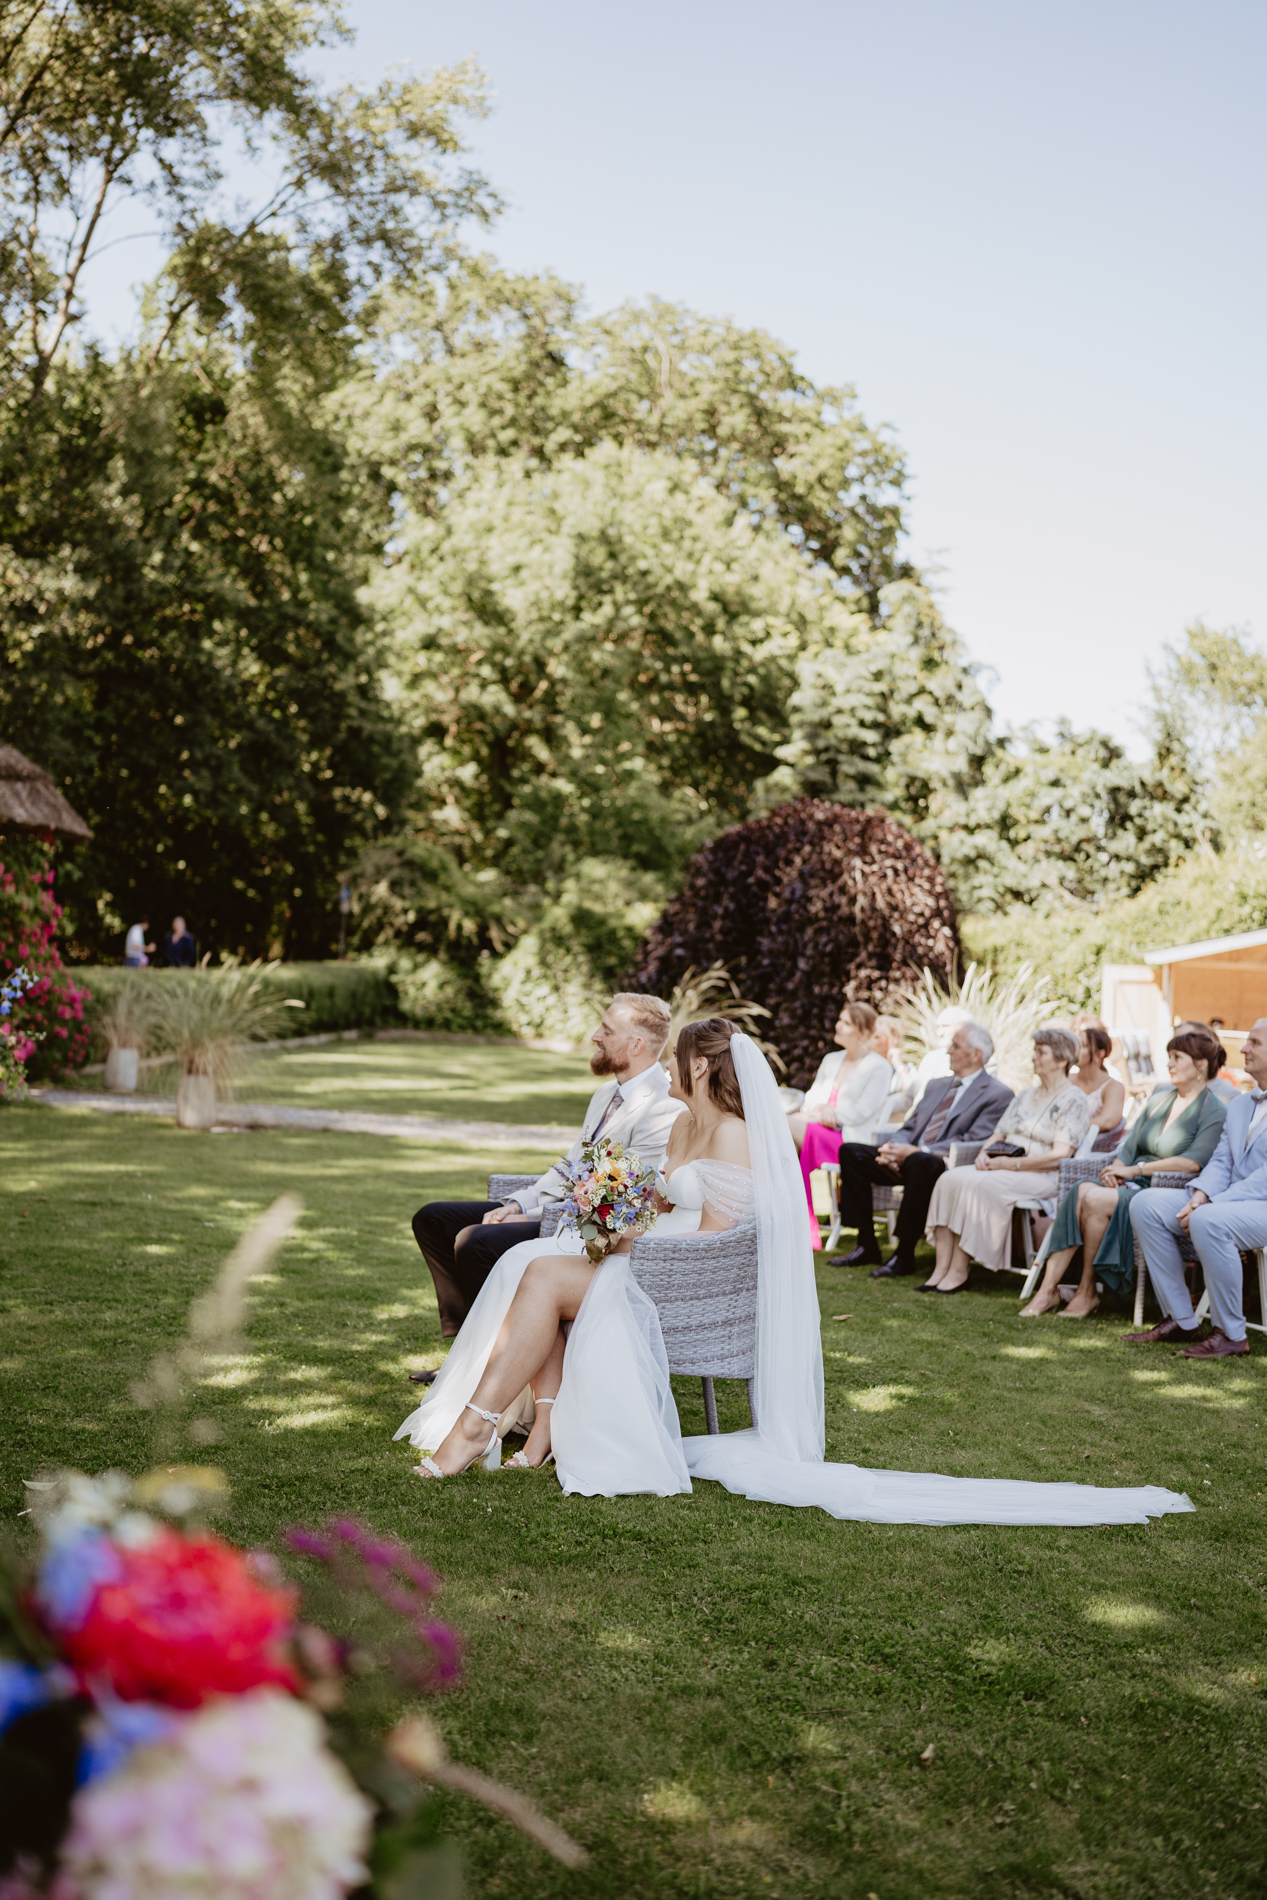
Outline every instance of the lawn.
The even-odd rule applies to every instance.
[[[223,1436],[214,1453],[234,1485],[231,1535],[268,1542],[285,1523],[347,1510],[405,1537],[447,1577],[445,1612],[468,1637],[466,1683],[438,1710],[453,1752],[528,1791],[592,1850],[589,1870],[569,1875],[484,1811],[451,1801],[474,1896],[796,1896],[929,1900],[943,1896],[1261,1896],[1267,1884],[1267,1551],[1262,1444],[1267,1355],[1206,1366],[1120,1346],[1120,1320],[1019,1322],[1013,1280],[945,1304],[820,1260],[831,1458],[976,1475],[1157,1483],[1191,1493],[1198,1512],[1136,1529],[877,1528],[739,1500],[701,1483],[689,1499],[564,1500],[550,1475],[482,1474],[424,1487],[390,1435],[412,1403],[405,1370],[441,1357],[434,1301],[407,1224],[421,1200],[477,1192],[489,1167],[532,1167],[548,1157],[318,1133],[186,1134],[163,1122],[29,1107],[4,1109],[0,1235],[4,1510],[21,1509],[21,1480],[42,1464],[143,1467],[147,1427],[126,1392],[247,1222],[283,1188],[305,1198],[302,1228],[253,1297],[249,1349],[204,1395]],[[454,1044],[409,1061],[456,1064],[461,1077],[431,1110],[530,1121],[541,1112],[499,1092],[506,1052]],[[367,1044],[293,1053],[290,1084],[373,1096],[411,1046]],[[543,1086],[570,1101],[577,1070],[540,1056]],[[704,1429],[698,1387],[680,1383],[683,1429]],[[738,1386],[721,1388],[723,1427],[747,1422]]]
[[[238,1099],[319,1109],[342,1109],[399,1115],[408,1114],[542,1126],[579,1127],[595,1082],[585,1055],[543,1053],[511,1042],[442,1037],[403,1041],[380,1041],[367,1037],[352,1041],[334,1041],[313,1047],[268,1050],[254,1056],[236,1083]],[[142,1071],[141,1090],[175,1093],[174,1066]],[[87,1078],[87,1084],[100,1088],[100,1076]]]

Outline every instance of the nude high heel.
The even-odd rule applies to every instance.
[[[544,1469],[554,1462],[554,1450],[548,1451],[539,1466],[535,1466],[527,1459],[526,1451],[521,1449],[505,1462],[501,1469],[533,1470]],[[536,1406],[551,1405],[555,1403],[554,1398],[535,1398]]]
[[[500,1464],[500,1439],[497,1427],[501,1414],[487,1411],[468,1401],[464,1409],[473,1410],[493,1427],[489,1443],[482,1452],[478,1452],[457,1472],[451,1474],[443,1472],[438,1466],[430,1452],[423,1452],[419,1464],[412,1468],[416,1475],[430,1479],[443,1479],[449,1476],[461,1475],[479,1463],[489,1470],[496,1470]]]

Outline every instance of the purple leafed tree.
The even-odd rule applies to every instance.
[[[788,1083],[805,1088],[832,1042],[833,1027],[843,1000],[865,1000],[880,1008],[926,967],[944,979],[954,968],[960,949],[953,904],[940,868],[928,849],[882,811],[866,811],[804,797],[722,833],[691,859],[683,887],[645,938],[630,986],[667,998],[684,971],[723,961],[746,997],[769,1008],[773,1020],[761,1030],[785,1058]]]

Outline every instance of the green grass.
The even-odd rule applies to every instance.
[[[2,1113],[0,1409],[5,1511],[21,1509],[21,1481],[41,1464],[144,1467],[147,1424],[127,1402],[128,1381],[181,1329],[187,1304],[252,1216],[285,1187],[305,1197],[302,1228],[253,1297],[248,1354],[205,1393],[234,1493],[231,1535],[266,1542],[286,1523],[350,1510],[407,1539],[447,1577],[445,1612],[468,1636],[466,1683],[438,1709],[453,1752],[526,1790],[592,1849],[590,1869],[568,1875],[482,1810],[451,1800],[474,1896],[797,1896],[927,1900],[987,1896],[1260,1896],[1267,1885],[1267,1595],[1263,1439],[1267,1354],[1210,1366],[1120,1347],[1117,1321],[1019,1323],[1014,1280],[945,1304],[821,1261],[830,1457],[972,1475],[1160,1483],[1192,1494],[1197,1514],[1112,1530],[875,1527],[741,1501],[702,1483],[688,1499],[564,1500],[551,1476],[483,1475],[424,1487],[390,1435],[412,1403],[404,1371],[441,1355],[431,1286],[409,1236],[408,1217],[424,1198],[479,1192],[488,1167],[530,1167],[538,1158],[315,1133],[196,1136],[159,1122],[28,1107]],[[502,1052],[451,1046],[474,1097]],[[679,1385],[683,1429],[703,1429],[698,1385]],[[747,1422],[740,1387],[724,1387],[723,1425]],[[361,1045],[372,1066],[410,1046]]]
[[[306,1048],[272,1050],[253,1056],[234,1089],[238,1099],[321,1109],[340,1109],[400,1115],[409,1114],[543,1126],[578,1127],[596,1084],[585,1055],[544,1053],[511,1043],[437,1038],[433,1041],[341,1041]],[[172,1069],[142,1071],[141,1090],[175,1089]],[[86,1079],[86,1085],[101,1087],[100,1076]]]

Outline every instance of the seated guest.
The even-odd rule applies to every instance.
[[[1131,1218],[1163,1316],[1160,1324],[1144,1332],[1122,1335],[1131,1344],[1169,1343],[1182,1345],[1184,1356],[1203,1359],[1245,1355],[1249,1350],[1243,1310],[1243,1273],[1240,1251],[1267,1245],[1267,1019],[1257,1021],[1241,1049],[1246,1069],[1256,1085],[1252,1095],[1238,1094],[1229,1106],[1217,1148],[1186,1196],[1183,1189],[1148,1188],[1131,1201]],[[1210,1336],[1201,1341],[1178,1245],[1178,1233],[1186,1231],[1203,1270],[1213,1324]]]
[[[669,1077],[660,1062],[671,1022],[668,1005],[654,996],[623,992],[614,997],[592,1039],[597,1048],[590,1065],[595,1076],[610,1077],[593,1095],[580,1134],[564,1159],[578,1161],[582,1144],[605,1134],[625,1144],[646,1165],[659,1169],[664,1162],[670,1127],[685,1105],[669,1097]],[[455,1337],[496,1261],[516,1243],[539,1236],[543,1203],[564,1199],[567,1187],[553,1166],[532,1187],[503,1202],[430,1203],[415,1214],[412,1229],[435,1282],[442,1337]],[[435,1374],[410,1375],[423,1384]]]
[[[1235,1099],[1240,1091],[1235,1081],[1224,1074],[1212,1076],[1209,1084],[1211,1091],[1225,1106]],[[1218,1043],[1219,1039],[1211,1025],[1195,1020],[1185,1020],[1175,1024],[1175,1033],[1196,1032]],[[1152,1093],[1168,1088],[1167,1084],[1159,1080],[1153,1084]],[[1226,1052],[1222,1060],[1226,1063]]]
[[[183,918],[178,916],[173,919],[171,930],[164,939],[164,951],[167,964],[173,967],[194,967],[197,962],[196,942],[188,932]]]
[[[937,1253],[933,1275],[917,1290],[953,1294],[965,1287],[973,1260],[994,1272],[1010,1265],[1013,1208],[1020,1200],[1047,1199],[1058,1190],[1058,1162],[1075,1153],[1088,1127],[1087,1098],[1068,1077],[1078,1053],[1078,1042],[1068,1030],[1049,1026],[1035,1033],[1033,1056],[1036,1084],[1012,1100],[974,1165],[946,1171],[935,1184],[926,1227]]]
[[[845,1265],[870,1264],[875,1277],[895,1277],[916,1272],[915,1250],[924,1231],[930,1201],[952,1142],[980,1142],[990,1135],[1013,1096],[1012,1090],[988,1074],[985,1068],[993,1053],[993,1040],[983,1027],[970,1021],[954,1029],[947,1052],[951,1074],[931,1080],[921,1102],[901,1127],[879,1147],[849,1142],[839,1148],[841,1224],[857,1230],[858,1244],[844,1259]],[[900,1184],[904,1192],[896,1220],[896,1248],[888,1263],[882,1266],[872,1215],[872,1187],[878,1185],[891,1187]]]
[[[821,1238],[812,1199],[811,1174],[814,1169],[837,1161],[841,1140],[870,1142],[891,1085],[893,1073],[890,1063],[871,1048],[878,1018],[874,1009],[864,1002],[846,1002],[835,1026],[834,1039],[840,1048],[825,1055],[800,1112],[789,1116],[789,1124],[800,1156],[809,1214],[812,1247],[821,1248]]]
[[[947,1076],[952,1073],[948,1057],[949,1044],[956,1029],[973,1021],[971,1014],[965,1007],[949,1005],[941,1011],[936,1020],[934,1045],[926,1051],[915,1071],[912,1101],[912,1108],[918,1108],[931,1081]]]
[[[1114,1153],[1125,1132],[1124,1118],[1125,1088],[1123,1082],[1107,1073],[1107,1060],[1111,1052],[1112,1038],[1102,1023],[1091,1019],[1078,1028],[1079,1052],[1077,1068],[1071,1079],[1087,1095],[1090,1123],[1098,1132],[1091,1152]]]
[[[1081,1251],[1083,1262],[1079,1287],[1063,1316],[1082,1319],[1100,1304],[1095,1289],[1097,1279],[1115,1293],[1130,1293],[1135,1275],[1130,1203],[1156,1173],[1198,1174],[1215,1152],[1227,1111],[1208,1086],[1225,1054],[1213,1038],[1191,1031],[1176,1034],[1167,1046],[1171,1088],[1154,1092],[1097,1185],[1087,1180],[1068,1190],[1060,1201],[1043,1283],[1021,1315],[1029,1318],[1060,1309],[1059,1282],[1075,1253]]]

